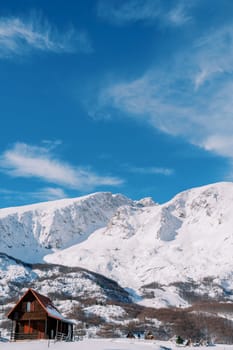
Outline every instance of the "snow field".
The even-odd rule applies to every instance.
[[[149,349],[158,350],[163,350],[162,346],[174,350],[178,350],[183,348],[174,344],[170,342],[148,341],[141,340],[115,339],[86,339],[76,342],[69,343],[63,342],[57,342],[57,343],[45,341],[37,341],[5,343],[0,343],[0,350],[43,350],[47,349],[56,350],[151,350]],[[233,350],[233,345],[226,345],[217,345],[212,349],[219,350]],[[209,350],[209,347],[202,346],[197,349],[203,350]],[[185,347],[183,349],[193,350],[198,348],[196,347]]]

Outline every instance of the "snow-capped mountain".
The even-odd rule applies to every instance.
[[[66,199],[13,208],[0,209],[0,251],[8,254],[27,262],[42,262],[45,255],[57,249],[64,249],[87,239],[90,234],[101,227],[105,227],[118,208],[123,205],[130,205],[131,201],[122,195],[114,195],[110,193],[95,193],[90,195],[74,199]]]
[[[75,267],[79,266],[102,274],[115,280],[124,287],[133,290],[138,301],[151,306],[188,305],[187,294],[207,295],[212,298],[233,298],[233,183],[219,183],[189,190],[179,194],[163,205],[158,205],[148,198],[140,201],[133,201],[121,195],[114,195],[110,193],[99,193],[75,199],[70,199],[0,210],[0,251],[28,262],[45,262]]]
[[[233,183],[220,183],[190,190],[179,194],[170,201],[162,205],[156,205],[150,201],[141,203],[135,202],[119,207],[106,226],[98,230],[88,237],[88,239],[79,244],[45,257],[46,262],[60,263],[71,266],[83,266],[112,278],[119,282],[124,287],[132,288],[141,294],[140,288],[155,282],[160,285],[155,294],[156,298],[148,303],[158,306],[162,303],[173,305],[185,305],[184,301],[180,298],[178,290],[173,285],[178,282],[187,283],[198,283],[200,293],[206,293],[207,291],[202,282],[208,278],[214,288],[208,288],[209,295],[214,297],[224,290],[226,293],[233,290]]]

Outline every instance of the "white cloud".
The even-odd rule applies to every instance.
[[[228,25],[213,31],[212,31],[203,37],[196,43],[194,51],[194,58],[196,62],[197,66],[197,71],[194,77],[194,81],[197,88],[206,82],[206,81],[211,80],[217,76],[220,76],[224,73],[233,73],[232,57],[233,59],[233,25]]]
[[[145,1],[137,0],[129,0],[124,2],[110,1],[99,1],[98,6],[98,15],[104,19],[111,21],[117,24],[123,24],[129,22],[136,22],[142,20],[152,20],[157,18],[159,14],[159,5],[158,7],[160,1],[156,0],[143,0]]]
[[[191,20],[191,17],[186,14],[186,10],[187,11],[191,4],[189,3],[187,7],[187,2],[182,0],[172,1],[170,5],[162,0],[129,0],[125,1],[111,0],[100,0],[98,4],[98,9],[97,9],[99,17],[104,19],[115,24],[121,25],[129,23],[142,22],[152,23],[157,22],[161,22],[168,25],[173,25],[177,26],[182,25]]]
[[[188,22],[192,20],[191,16],[186,13],[187,9],[185,7],[183,2],[178,3],[178,5],[170,10],[170,12],[168,12],[166,16],[169,23],[179,26],[183,25]]]
[[[44,146],[45,148],[46,146],[46,149],[52,150],[56,148],[61,145],[62,145],[62,141],[60,140],[52,140],[44,139],[46,140],[42,140],[41,142]]]
[[[131,172],[141,174],[161,175],[168,176],[172,175],[174,172],[174,170],[170,168],[156,167],[138,167],[128,166],[127,169]]]
[[[63,189],[61,188],[55,187],[57,188],[49,187],[45,187],[47,188],[43,188],[35,192],[31,193],[30,192],[30,197],[41,200],[53,200],[66,198],[68,197]]]
[[[228,135],[214,134],[216,135],[211,135],[208,137],[207,138],[203,144],[203,147],[207,150],[213,151],[218,154],[228,157],[232,158],[233,160],[233,139],[232,135]],[[231,132],[233,131],[231,128]]]
[[[114,82],[101,90],[96,105],[96,114],[99,116],[111,113],[113,109],[121,111],[121,116],[136,119],[143,123],[148,123],[154,127],[168,134],[182,137],[188,142],[224,157],[233,158],[233,144],[232,140],[233,130],[233,70],[232,66],[233,56],[233,25],[219,29],[195,43],[188,51],[175,57],[174,63],[169,70],[166,66],[149,70],[143,75],[131,81]]]
[[[6,58],[29,54],[32,50],[47,51],[58,53],[67,52],[74,52],[78,51],[88,53],[92,51],[90,40],[85,32],[79,32],[73,29],[71,29],[63,33],[58,32],[56,28],[52,27],[46,20],[42,20],[40,16],[34,15],[27,19],[16,17],[0,17],[0,58]]]
[[[111,106],[124,112],[131,118],[136,118],[141,121],[149,123],[164,132],[174,135],[178,135],[184,131],[188,131],[191,123],[196,124],[195,118],[192,118],[192,110],[188,103],[176,103],[176,95],[178,92],[176,88],[166,76],[159,73],[150,71],[140,78],[134,81],[115,84],[102,90],[99,96],[98,104],[100,109],[100,114],[102,111],[102,107]],[[104,107],[103,114],[105,111]]]
[[[44,187],[46,188],[41,188],[37,190],[33,191],[22,192],[17,190],[11,190],[0,188],[0,193],[2,198],[6,201],[12,202],[12,197],[15,200],[21,201],[25,203],[25,201],[29,202],[34,201],[46,201],[62,199],[67,198],[68,196],[62,188]]]
[[[16,143],[12,148],[5,151],[0,158],[0,163],[1,171],[4,172],[13,177],[23,177],[27,178],[31,177],[35,177],[47,182],[72,188],[79,190],[83,190],[92,189],[99,186],[104,185],[114,186],[119,185],[123,182],[123,180],[115,177],[107,176],[100,176],[96,174],[88,169],[79,167],[75,167],[59,160],[52,154],[50,148],[41,147],[28,145],[24,143]]]
[[[159,76],[155,73],[149,72],[139,79],[132,82],[121,83],[108,87],[101,92],[98,103],[100,109],[100,113],[104,113],[104,111],[109,105],[124,112],[127,116],[152,125],[153,127],[171,135],[184,137],[189,142],[224,156],[233,156],[233,149],[229,141],[233,132],[233,101],[232,97],[233,89],[233,83],[229,83],[224,86],[218,86],[218,89],[199,89],[197,93],[190,82],[189,85],[183,82],[183,86],[187,85],[187,90],[184,90],[173,75],[174,81],[166,81],[166,77],[161,83]]]

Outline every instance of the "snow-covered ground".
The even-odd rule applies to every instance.
[[[48,341],[38,341],[10,343],[0,343],[0,350],[43,350],[47,349],[56,350],[118,350],[151,350],[149,349],[158,350],[165,350],[164,346],[173,350],[181,349],[182,347],[170,342],[148,341],[143,340],[111,339],[108,340],[104,339],[86,339],[81,341],[71,343],[61,342],[54,343],[54,342],[49,343]],[[215,345],[213,349],[220,350],[233,350],[233,345]],[[192,347],[186,347],[185,349],[193,350],[198,348],[190,346]],[[199,349],[204,350],[208,348],[202,345]]]

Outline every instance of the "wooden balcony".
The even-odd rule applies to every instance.
[[[42,338],[40,332],[26,333],[20,333],[12,332],[10,336],[10,340],[12,341],[29,340],[44,339],[48,339],[46,335]]]

